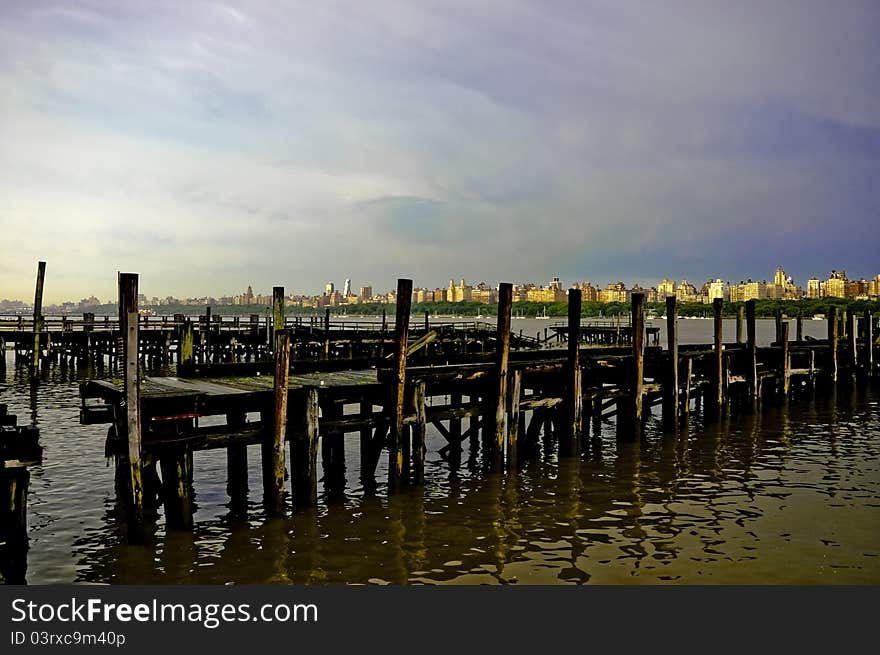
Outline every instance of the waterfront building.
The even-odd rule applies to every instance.
[[[620,302],[630,302],[631,298],[631,292],[628,290],[623,282],[619,282],[615,283],[610,283],[603,289],[598,292],[598,301],[603,303]]]
[[[824,285],[824,295],[827,297],[846,298],[846,289],[847,279],[845,271],[832,270],[831,275]]]
[[[716,299],[721,299],[726,302],[730,300],[730,291],[729,284],[723,281],[719,277],[714,280],[707,283],[707,299],[710,304]]]
[[[373,295],[373,291],[372,286],[362,286],[359,290],[359,296],[361,302],[366,302],[372,299]]]
[[[695,286],[686,280],[682,280],[676,288],[675,295],[678,302],[684,302],[691,303],[699,301],[700,296]]]
[[[664,277],[658,285],[657,288],[657,294],[660,299],[664,299],[667,297],[676,295],[676,285],[674,281]]]

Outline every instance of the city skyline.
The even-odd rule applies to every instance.
[[[303,289],[320,288],[330,266],[354,280],[383,285],[401,276],[441,285],[450,272],[467,279],[544,279],[550,270],[564,279],[740,278],[740,271],[770,271],[782,259],[796,280],[841,267],[867,277],[877,265],[876,243],[880,242],[876,182],[880,175],[880,5],[873,3],[652,3],[558,2],[550,12],[543,2],[421,4],[386,0],[319,7],[307,2],[150,3],[28,2],[12,0],[0,12],[0,297],[29,298],[37,259],[49,262],[46,300],[55,302],[85,293],[114,297],[116,270],[140,272],[144,284],[181,297],[240,287],[243,279],[261,290],[286,280]]]
[[[568,288],[583,289],[585,301],[612,302],[628,302],[630,291],[647,291],[650,303],[653,293],[658,299],[668,295],[675,295],[684,302],[716,297],[733,301],[754,298],[787,299],[833,297],[880,297],[880,273],[871,276],[849,277],[845,269],[832,269],[826,279],[813,275],[800,285],[782,266],[777,266],[772,277],[743,277],[739,281],[710,278],[702,282],[686,277],[678,279],[667,277],[651,282],[629,280],[629,284],[622,281],[603,283],[578,278],[566,282],[555,276],[549,283],[521,280],[512,282],[515,292],[513,301],[557,302],[563,300]],[[394,302],[395,285],[385,288],[372,285],[353,286],[351,278],[346,278],[341,293],[333,280],[325,282],[321,292],[284,287],[286,299],[301,301],[322,299],[321,306],[339,306],[360,302]],[[469,283],[463,278],[450,278],[445,286],[434,286],[414,281],[413,293],[415,302],[459,302],[465,300],[487,303],[497,302],[491,291],[497,291],[500,281],[488,283],[484,280]],[[142,286],[140,296],[147,305],[269,305],[272,301],[272,289],[254,291],[250,283],[242,293],[208,294],[192,296],[156,295]],[[78,301],[70,299],[60,301],[44,300],[44,306],[85,307],[116,303],[115,298],[100,299],[93,294]],[[26,299],[0,297],[3,306],[29,306]],[[444,291],[444,297],[438,300],[429,294]],[[417,300],[418,293],[426,297]]]

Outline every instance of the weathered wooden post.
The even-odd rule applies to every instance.
[[[245,507],[248,488],[247,445],[242,443],[229,445],[227,449],[227,493],[230,498],[233,509],[239,511]],[[243,428],[246,424],[246,412],[237,409],[228,411],[226,415],[227,425],[238,428]]]
[[[359,435],[360,446],[359,451],[361,479],[365,489],[374,483],[374,470],[375,464],[372,439],[373,430],[369,425],[361,429]],[[360,415],[364,418],[371,416],[373,412],[373,403],[372,399],[362,399],[360,402],[359,411]]]
[[[325,340],[324,349],[324,358],[329,360],[330,350],[330,309],[328,306],[325,310],[324,325]]]
[[[269,457],[263,459],[264,498],[268,513],[276,517],[283,513],[284,501],[285,457],[284,451],[287,429],[289,373],[290,333],[284,329],[275,331],[274,347],[275,353],[274,401],[274,411],[273,430],[265,433],[264,438],[268,438],[268,448],[263,450],[266,455],[268,450]]]
[[[856,370],[858,363],[857,338],[857,328],[855,312],[852,310],[848,310],[846,316],[846,365],[848,369],[847,378],[854,381],[856,374]]]
[[[736,344],[743,344],[743,326],[745,315],[745,309],[744,305],[740,304],[737,309],[736,330]]]
[[[281,330],[285,329],[285,311],[284,286],[273,286],[273,312],[272,317],[274,334]]]
[[[39,366],[41,349],[40,344],[40,333],[42,326],[43,319],[42,312],[42,303],[46,262],[40,261],[38,264],[33,313],[33,353],[31,371],[32,375],[36,375],[39,371]]]
[[[777,309],[774,311],[775,329],[775,341],[778,345],[781,341],[782,327],[782,313],[781,309]]]
[[[803,317],[802,312],[798,312],[796,319],[796,341],[799,343],[803,341]]]
[[[424,314],[424,329],[426,334],[428,333],[430,329],[429,316],[429,311],[425,309]]]
[[[564,455],[580,453],[580,442],[583,431],[583,413],[582,374],[579,355],[582,300],[582,293],[580,289],[568,289],[568,341],[565,390],[566,388],[565,408],[568,425],[559,442],[560,454]]]
[[[182,328],[182,332],[179,349],[178,360],[179,364],[189,365],[193,363],[194,337],[192,320],[186,319]]]
[[[747,300],[746,305],[747,339],[748,366],[747,377],[749,394],[753,404],[758,401],[760,392],[758,379],[757,366],[756,320],[755,319],[755,300]]]
[[[725,382],[724,369],[723,334],[723,321],[722,317],[723,303],[723,299],[719,298],[713,299],[714,337],[714,348],[713,381],[715,387],[712,402],[713,407],[718,415],[721,414],[724,404],[724,380]]]
[[[499,297],[496,334],[496,346],[492,392],[487,399],[488,405],[486,409],[487,429],[483,429],[483,441],[484,463],[487,468],[498,471],[503,468],[504,441],[506,430],[505,422],[507,409],[507,392],[512,300],[512,283],[501,283],[499,287]]]
[[[862,359],[864,367],[868,376],[873,376],[874,372],[874,353],[873,319],[871,310],[865,310],[864,315],[865,351]]]
[[[621,404],[620,407],[626,410],[618,413],[618,438],[630,441],[636,441],[641,438],[643,423],[644,367],[645,318],[644,313],[645,293],[632,293],[631,303],[632,360],[629,386],[631,395],[628,403]]]
[[[454,468],[460,464],[461,458],[461,448],[462,422],[461,418],[454,417],[450,419],[449,426],[450,439],[449,448],[449,459],[450,465]],[[453,409],[461,407],[463,400],[463,394],[459,391],[453,391],[450,395],[450,404]]]
[[[413,459],[412,480],[413,484],[421,484],[424,480],[424,472],[426,448],[425,440],[427,423],[426,414],[426,386],[424,380],[418,380],[413,386],[413,409],[416,417],[416,421],[411,428],[411,437],[412,443],[411,450]]]
[[[663,421],[666,431],[674,431],[678,428],[679,405],[678,356],[677,317],[676,296],[666,296],[666,303],[667,343],[668,358],[663,395]]]
[[[119,462],[120,466],[127,468],[127,475],[118,476],[126,482],[126,504],[129,516],[129,535],[132,540],[141,541],[144,537],[143,487],[142,482],[140,404],[139,393],[138,312],[138,274],[120,273],[118,280],[118,293],[120,332],[123,342],[122,354],[124,359],[123,374],[124,404],[123,408],[124,422],[128,443],[127,456]]]
[[[290,440],[291,454],[291,472],[294,508],[314,507],[317,503],[317,456],[319,436],[319,401],[318,390],[315,386],[306,388],[304,414],[305,430],[303,436],[295,436]]]
[[[201,340],[204,348],[203,361],[205,364],[209,364],[213,363],[212,342],[212,338],[211,321],[212,319],[210,306],[206,306],[204,334]]]
[[[838,325],[837,306],[831,305],[829,309],[827,320],[828,326],[828,335],[830,359],[829,368],[830,379],[832,383],[837,383],[838,379],[838,358],[837,353],[838,331]]]
[[[395,328],[395,342],[393,378],[391,387],[389,451],[389,492],[393,493],[399,490],[404,470],[404,461],[403,444],[406,371],[406,362],[412,293],[412,280],[400,278],[397,285]]]
[[[789,322],[784,322],[781,327],[781,336],[782,358],[781,367],[782,389],[783,394],[787,397],[790,392],[791,368],[790,357],[789,334]]]
[[[176,529],[191,529],[193,525],[192,482],[192,452],[187,448],[179,448],[174,450],[167,450],[160,455],[160,464],[162,475],[163,498],[165,510],[166,523],[169,528]]]
[[[522,391],[522,370],[513,370],[511,377],[511,382],[509,394],[509,402],[510,406],[507,429],[507,465],[508,469],[512,469],[516,467],[518,462],[518,452],[517,450],[521,416],[520,406]],[[460,434],[460,420],[459,422],[459,436]]]

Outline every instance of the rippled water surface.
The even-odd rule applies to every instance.
[[[455,584],[710,583],[880,583],[880,394],[877,387],[767,407],[760,416],[738,416],[707,426],[697,413],[678,436],[662,436],[653,422],[642,445],[617,445],[612,423],[604,427],[601,446],[593,445],[583,457],[558,459],[548,438],[540,455],[516,474],[488,475],[468,465],[468,444],[457,472],[436,454],[445,441],[430,430],[425,485],[389,499],[382,484],[375,495],[364,495],[358,480],[357,435],[347,435],[347,485],[344,495],[321,498],[318,510],[267,521],[260,505],[259,448],[249,448],[251,499],[247,520],[232,518],[227,506],[224,451],[195,453],[196,528],[193,532],[167,532],[159,516],[152,546],[127,545],[116,514],[112,471],[102,455],[106,426],[80,426],[78,420],[77,377],[86,373],[52,371],[50,379],[34,387],[13,368],[10,353],[0,398],[22,422],[35,418],[45,449],[43,466],[33,468],[29,509],[31,544],[26,578],[29,583],[450,583]]]

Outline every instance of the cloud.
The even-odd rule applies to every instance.
[[[660,277],[765,277],[780,263],[800,278],[842,267],[857,275],[875,275],[880,161],[880,10],[875,3],[692,3],[544,2],[345,3],[273,2],[115,3],[87,0],[75,3],[7,3],[0,15],[0,227],[5,235],[0,296],[29,297],[35,260],[50,260],[47,300],[113,293],[116,269],[139,270],[155,295],[218,294],[281,283],[291,289],[316,292],[329,278],[386,288],[401,274],[429,287],[453,278],[542,281],[553,277],[650,282]]]

